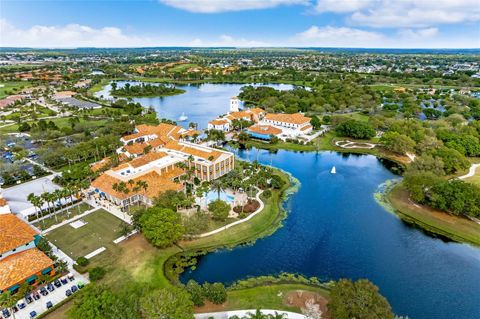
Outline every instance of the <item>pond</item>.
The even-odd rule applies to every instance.
[[[184,282],[191,278],[200,281],[220,281],[228,284],[247,277],[287,272],[319,277],[322,281],[335,280],[342,278],[367,278],[379,286],[382,294],[387,297],[396,313],[415,319],[467,319],[480,318],[480,250],[469,245],[443,241],[429,236],[418,229],[408,226],[393,214],[388,212],[374,200],[374,194],[385,181],[398,177],[387,168],[384,162],[372,156],[322,152],[318,154],[281,151],[275,154],[253,149],[238,152],[238,157],[278,167],[290,173],[300,181],[301,187],[283,204],[288,213],[283,226],[270,236],[259,240],[253,245],[238,247],[232,250],[220,250],[202,257],[194,271],[187,271],[181,276]],[[332,166],[336,167],[336,174],[330,174]]]
[[[189,118],[184,122],[177,123],[185,126],[190,122],[197,122],[199,129],[205,129],[209,121],[229,111],[229,106],[230,98],[239,94],[242,87],[246,85],[262,86],[268,86],[280,90],[289,90],[295,87],[287,84],[211,84],[210,83],[195,85],[176,85],[176,87],[185,90],[185,93],[173,96],[157,97],[140,97],[132,98],[133,101],[139,103],[145,107],[153,107],[156,111],[159,118],[166,118],[176,121],[183,115]],[[110,99],[112,98],[110,94],[111,85],[107,85],[102,90],[95,93],[95,96]],[[127,83],[134,85],[138,85],[143,82],[121,81],[117,81],[117,87],[121,88]]]

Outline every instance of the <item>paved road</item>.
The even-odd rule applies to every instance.
[[[35,311],[39,315],[47,310],[46,305],[47,301],[51,301],[54,306],[67,298],[65,294],[66,290],[71,288],[73,285],[77,285],[79,281],[80,282],[86,283],[85,279],[76,275],[74,281],[70,282],[69,280],[67,284],[55,289],[53,292],[49,292],[48,296],[39,295],[42,297],[38,300],[35,300],[31,303],[26,305],[25,309],[20,309],[15,315],[15,319],[30,319],[30,312]]]
[[[458,177],[460,179],[465,179],[471,177],[475,175],[476,169],[480,167],[480,164],[472,164],[470,168],[468,173],[465,175]]]

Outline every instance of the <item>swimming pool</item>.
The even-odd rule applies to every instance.
[[[209,191],[205,196],[207,204],[210,203],[210,202],[218,199],[218,193],[215,191]],[[229,195],[222,191],[221,193],[220,191],[220,199],[229,203],[232,203],[234,200],[234,196]]]

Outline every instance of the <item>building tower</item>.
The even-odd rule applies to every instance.
[[[240,101],[237,96],[230,98],[230,112],[238,112],[240,108]]]

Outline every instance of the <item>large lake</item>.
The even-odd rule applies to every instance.
[[[285,202],[284,207],[289,212],[283,226],[272,235],[257,241],[254,245],[238,247],[232,250],[220,250],[202,257],[194,271],[186,271],[182,276],[183,281],[193,278],[198,281],[219,281],[227,283],[250,276],[277,274],[281,272],[299,273],[308,276],[316,276],[325,281],[343,278],[367,278],[379,286],[382,294],[386,296],[397,314],[409,316],[413,319],[471,319],[480,318],[480,250],[469,245],[443,241],[429,236],[420,231],[405,224],[394,215],[388,212],[374,200],[374,194],[380,185],[387,180],[397,177],[375,157],[364,155],[345,155],[331,152],[311,153],[300,153],[284,151],[273,154],[255,149],[248,151],[239,151],[237,156],[250,160],[258,159],[261,163],[275,166],[289,172],[301,182],[301,188]],[[335,164],[337,175],[330,174],[330,170]]]
[[[229,111],[229,106],[230,98],[239,94],[242,87],[248,84],[208,84],[188,85],[176,85],[176,87],[187,91],[180,95],[160,97],[149,97],[133,98],[132,100],[139,103],[145,107],[153,107],[156,111],[159,118],[167,118],[176,121],[184,114],[188,117],[187,121],[179,124],[186,125],[190,122],[196,122],[201,129],[206,128],[209,121]],[[110,99],[112,98],[110,94],[111,87],[110,83],[100,91],[96,92],[94,96]],[[267,86],[282,90],[290,90],[294,86],[285,84],[250,84],[256,86]],[[118,81],[117,84],[119,88],[125,85],[127,81]],[[129,81],[130,85],[137,85],[141,82],[133,82]]]

